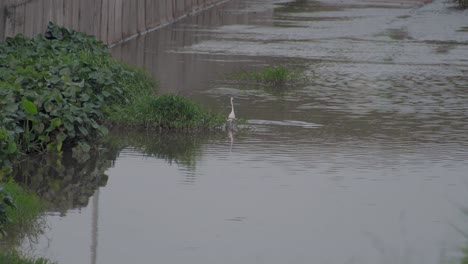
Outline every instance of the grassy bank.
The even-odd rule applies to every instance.
[[[220,117],[209,113],[187,99],[177,96],[155,96],[156,83],[142,71],[131,67],[112,58],[107,46],[93,38],[80,33],[50,24],[47,32],[44,36],[40,35],[33,39],[18,36],[0,44],[0,120],[0,177],[6,173],[5,168],[11,166],[10,161],[19,155],[38,152],[60,152],[65,148],[73,148],[87,152],[90,147],[89,141],[107,134],[107,125],[140,126],[164,129],[198,129],[219,125],[224,121]]]
[[[6,192],[10,194],[15,207],[6,207],[6,214],[9,219],[3,226],[4,230],[11,234],[20,235],[24,233],[36,233],[41,231],[42,227],[38,218],[42,214],[46,207],[46,204],[32,192],[26,190],[18,184],[11,180],[5,183],[1,183]]]
[[[34,258],[25,256],[15,251],[8,251],[4,252],[0,251],[0,263],[9,264],[52,264],[54,263],[50,261],[42,258]]]
[[[19,243],[25,236],[34,237],[41,233],[44,227],[40,217],[45,209],[45,202],[41,200],[34,194],[26,190],[12,180],[6,182],[0,183],[0,194],[2,203],[0,203],[0,217],[1,221],[0,228],[2,238],[7,245],[13,247]],[[17,264],[51,264],[51,262],[41,258],[36,258],[28,257],[14,250],[0,249],[0,263]]]
[[[115,123],[130,126],[136,126],[150,128],[186,130],[189,129],[201,129],[219,126],[225,122],[225,117],[210,114],[199,105],[186,98],[174,95],[167,94],[159,96],[144,95],[133,98],[130,104],[115,106],[113,110],[110,114],[108,119]]]

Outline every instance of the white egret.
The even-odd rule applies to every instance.
[[[230,98],[231,102],[231,106],[232,110],[228,117],[228,121],[231,122],[232,122],[236,119],[234,110],[233,97]]]

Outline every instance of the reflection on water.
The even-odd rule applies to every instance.
[[[122,154],[139,152],[143,157],[148,158],[152,157],[164,160],[172,165],[174,163],[191,170],[195,170],[197,157],[201,155],[201,146],[209,142],[213,142],[220,141],[226,138],[226,134],[222,132],[208,132],[202,136],[197,133],[156,133],[152,130],[141,132],[126,130],[115,130],[111,135],[110,139],[114,144],[118,145],[120,149],[124,149]]]
[[[71,153],[66,153],[62,156],[52,155],[46,155],[29,158],[18,163],[14,169],[14,177],[16,181],[34,192],[41,198],[47,202],[48,210],[65,215],[68,210],[72,209],[76,209],[88,206],[89,199],[98,188],[106,185],[108,178],[105,172],[111,165],[117,154],[106,151],[100,151],[87,154],[82,154],[77,157],[72,157]]]
[[[48,218],[50,227],[34,251],[67,264],[98,263],[158,262],[168,263],[441,263],[462,259],[461,247],[467,242],[461,231],[468,230],[468,222],[461,210],[468,200],[468,94],[467,33],[459,30],[466,24],[466,16],[441,0],[425,5],[412,0],[389,3],[378,1],[312,1],[234,0],[228,4],[198,15],[115,48],[114,55],[146,69],[160,80],[162,91],[187,95],[214,111],[227,115],[230,111],[229,97],[235,97],[236,116],[248,119],[251,129],[232,134],[227,132],[196,134],[158,134],[151,131],[133,132],[115,130],[110,138],[112,152],[100,168],[109,178],[105,186],[78,210],[68,211],[66,217],[52,216]],[[225,77],[235,72],[279,64],[303,71],[309,81],[280,94],[233,82]]]

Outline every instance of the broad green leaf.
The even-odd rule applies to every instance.
[[[57,152],[61,152],[62,146],[62,142],[51,142],[53,143],[49,143],[46,148],[47,150],[47,152],[53,152],[51,153]]]
[[[91,147],[86,143],[85,142],[81,142],[80,144],[79,142],[80,148],[81,146],[82,151],[86,153],[90,151]]]
[[[45,125],[41,122],[37,123],[35,123],[33,127],[33,128],[36,132],[40,134],[44,131],[45,127]]]
[[[5,128],[1,128],[0,131],[0,140],[5,140],[7,136],[7,130]]]
[[[39,140],[43,142],[49,142],[50,141],[50,137],[46,135],[42,135],[38,137]]]
[[[106,136],[109,132],[109,130],[104,126],[102,125],[98,127],[98,130],[101,136]]]
[[[15,142],[11,141],[10,140],[7,151],[8,154],[12,154],[17,152],[17,146]]]
[[[56,135],[56,140],[59,142],[64,142],[66,140],[67,136],[65,133],[61,132]]]
[[[21,104],[22,104],[22,106],[26,112],[26,113],[35,115],[36,114],[38,113],[37,108],[34,103],[28,100],[23,100]]]
[[[80,131],[83,136],[87,136],[89,133],[87,129],[83,126],[78,126],[79,131]]]
[[[51,125],[50,126],[54,128],[55,128],[59,127],[62,123],[62,120],[59,118],[55,118],[50,121],[51,123]]]

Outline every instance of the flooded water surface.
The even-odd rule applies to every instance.
[[[229,98],[234,97],[236,115],[248,121],[250,129],[233,132],[218,132],[199,134],[161,134],[149,131],[114,131],[102,152],[88,157],[71,157],[61,162],[62,168],[52,180],[36,179],[32,171],[38,165],[30,165],[31,179],[25,180],[31,188],[41,188],[42,195],[57,202],[47,217],[48,227],[38,240],[23,242],[25,250],[66,264],[163,263],[269,263],[370,263],[458,263],[467,244],[468,220],[468,84],[468,12],[453,8],[453,4],[438,0],[425,4],[415,1],[314,1],[235,0],[113,48],[113,55],[143,68],[160,81],[160,90],[189,96],[213,111],[228,115],[231,109]],[[256,70],[277,64],[304,73],[304,80],[284,90],[277,90],[234,80],[229,76],[243,70]],[[39,167],[52,166],[46,161],[42,160]]]

